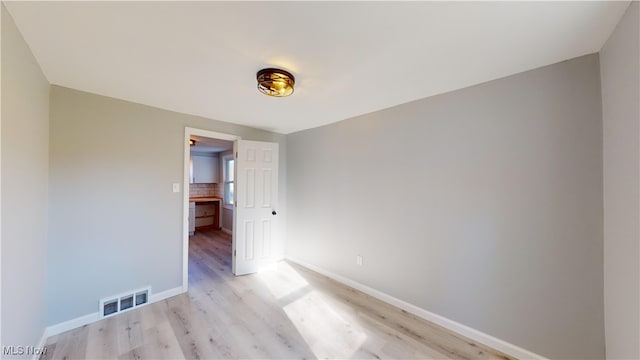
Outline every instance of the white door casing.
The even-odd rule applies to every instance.
[[[184,292],[188,291],[188,268],[189,246],[189,187],[186,185],[190,183],[190,146],[189,141],[191,136],[193,135],[223,140],[232,141],[240,139],[240,136],[201,129],[185,127],[183,157],[184,155],[183,184],[183,190],[182,194],[183,198],[183,216],[182,249],[182,291]]]
[[[237,140],[234,145],[234,151],[236,158],[234,222],[233,231],[233,274],[240,275],[254,273],[275,263],[274,244],[277,240],[275,236],[277,224],[278,178],[278,144],[274,143],[242,140]]]

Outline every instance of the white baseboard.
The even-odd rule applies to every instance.
[[[223,227],[222,226],[221,231],[227,234],[232,235],[232,230],[227,229]]]
[[[46,337],[54,336],[55,335],[74,329],[100,320],[100,312],[95,312],[66,321],[50,326],[46,328]]]
[[[330,278],[336,281],[353,288],[380,300],[404,310],[421,318],[439,325],[452,331],[504,353],[519,359],[526,359],[547,360],[542,356],[467,326],[421,308],[355,281],[293,257],[287,256],[286,259]]]
[[[150,295],[149,300],[149,304],[164,300],[165,299],[181,294],[188,291],[181,286],[177,287],[173,288],[163,291],[159,293]]]
[[[99,312],[95,312],[47,327],[43,336],[43,343],[49,337],[86,325],[97,321],[101,319]],[[149,298],[149,302],[142,306],[145,306],[185,292],[187,291],[181,286],[163,291],[159,293],[150,295]]]
[[[45,348],[47,337],[48,339],[47,333],[47,329],[46,327],[43,331],[43,333],[40,340],[36,347],[36,348],[41,350]],[[40,358],[40,354],[36,354],[34,353],[32,357],[33,360],[37,360]]]

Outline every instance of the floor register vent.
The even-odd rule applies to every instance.
[[[145,304],[149,302],[150,287],[140,289],[108,297],[100,300],[100,314],[101,318],[107,317],[122,312],[130,310]]]

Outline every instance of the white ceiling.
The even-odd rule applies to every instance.
[[[429,96],[461,88],[583,55],[598,52],[630,2],[248,2],[82,2],[5,2],[50,83],[167,109],[284,133],[315,127]],[[266,66],[282,67],[292,72],[297,80],[294,94],[287,98],[270,98],[256,91],[255,72]]]
[[[233,149],[233,142],[219,139],[216,139],[198,136],[193,135],[189,138],[196,141],[195,145],[190,147],[190,152],[203,153],[215,153]]]

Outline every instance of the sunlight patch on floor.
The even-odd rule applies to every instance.
[[[276,299],[282,299],[308,286],[308,282],[293,269],[289,264],[284,261],[276,263],[275,271],[260,271],[257,275],[267,287],[274,297]]]
[[[256,274],[269,290],[275,299],[279,301],[285,313],[309,347],[318,358],[348,358],[357,353],[367,339],[367,335],[353,314],[349,313],[345,308],[336,306],[336,302],[320,291],[314,290],[307,280],[285,261],[277,263],[277,271],[262,271]]]
[[[310,348],[318,358],[349,358],[366,342],[367,335],[350,314],[345,313],[331,304],[322,293],[313,290],[282,308]]]

